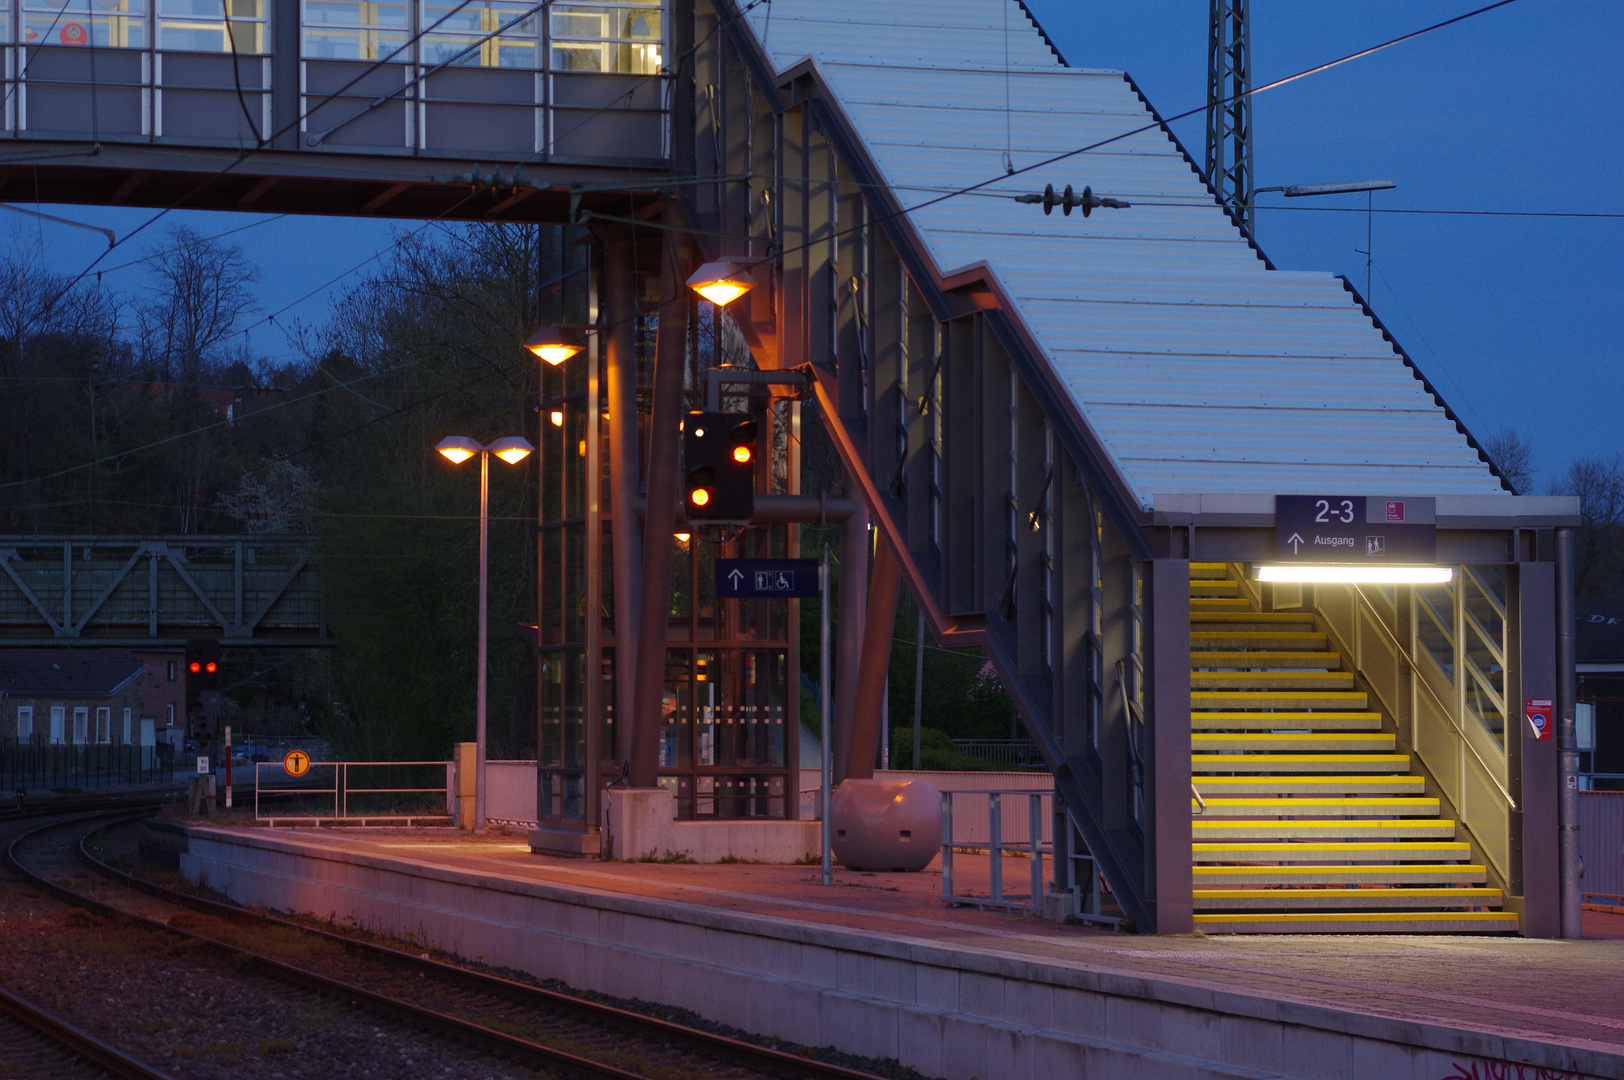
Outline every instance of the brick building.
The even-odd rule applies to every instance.
[[[141,729],[143,665],[129,649],[63,649],[0,649],[0,741],[39,745],[120,745],[140,743]]]

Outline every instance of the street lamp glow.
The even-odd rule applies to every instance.
[[[478,442],[466,437],[454,436],[445,438],[435,446],[435,450],[453,464],[460,464],[472,458],[484,449]]]
[[[1281,565],[1258,565],[1256,569],[1256,580],[1268,582],[1299,583],[1421,584],[1442,584],[1452,580],[1452,568],[1445,566]]]
[[[688,286],[706,299],[718,306],[725,306],[754,287],[754,281],[749,277],[746,264],[734,259],[722,259],[703,264],[687,280]]]
[[[556,409],[549,412],[549,419],[552,425],[556,427],[562,427],[564,420],[564,412],[560,409]]]
[[[583,350],[583,346],[554,324],[537,329],[524,343],[525,348],[550,365],[557,366]]]
[[[504,437],[496,440],[486,448],[494,455],[509,464],[516,464],[528,457],[534,450],[533,446],[522,437]]]

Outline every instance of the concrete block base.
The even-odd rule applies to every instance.
[[[620,860],[685,861],[711,864],[722,860],[788,864],[811,859],[819,852],[819,826],[817,822],[766,820],[674,821],[674,793],[664,788],[641,789],[621,788],[604,791],[602,819],[608,855]]]
[[[528,843],[533,853],[574,857],[597,856],[601,851],[602,836],[600,832],[542,826],[528,832]]]

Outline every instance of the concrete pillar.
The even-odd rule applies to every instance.
[[[468,829],[473,826],[475,815],[475,802],[477,786],[477,744],[473,742],[462,742],[454,745],[453,788],[451,802],[451,811],[454,827]]]
[[[604,314],[609,425],[611,536],[615,662],[613,713],[618,731],[615,757],[623,763],[629,759],[636,678],[636,650],[641,571],[642,528],[635,510],[640,480],[638,445],[636,345],[637,312],[632,232],[625,226],[609,226],[601,232],[604,255]]]

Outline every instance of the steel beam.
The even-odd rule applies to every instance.
[[[847,779],[868,779],[873,776],[881,735],[882,719],[900,583],[899,564],[883,540],[877,543],[867,597],[867,608],[861,643],[861,652],[855,687],[855,704],[844,774]]]

